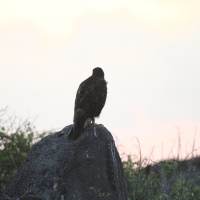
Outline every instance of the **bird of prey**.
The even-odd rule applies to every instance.
[[[73,128],[70,134],[69,135],[69,139],[72,140],[76,140],[87,126],[90,125],[94,125],[95,121],[95,117],[99,116],[101,112],[103,107],[104,107],[107,95],[107,83],[104,78],[104,74],[103,70],[99,67],[93,69],[93,73],[91,76],[81,83],[79,87],[76,95],[74,111],[74,116],[73,121],[74,123]]]

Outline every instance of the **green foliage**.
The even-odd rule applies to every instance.
[[[0,194],[4,188],[8,183],[10,179],[15,173],[22,163],[27,154],[33,145],[38,139],[45,136],[49,133],[45,132],[40,134],[36,131],[34,126],[28,121],[26,120],[22,122],[22,120],[14,116],[11,116],[11,117],[7,115],[7,111],[5,108],[4,110],[0,110]]]
[[[129,154],[127,161],[124,161],[123,163],[125,179],[126,179],[127,189],[129,194],[129,198],[132,199],[136,199],[141,197],[139,196],[143,196],[144,191],[142,190],[145,188],[141,187],[140,186],[142,181],[143,183],[144,175],[144,168],[141,168],[140,164],[142,164],[138,161],[133,162],[130,155]],[[134,191],[133,189],[134,187]]]
[[[181,161],[173,160],[160,161],[160,162],[153,165],[147,165],[146,167],[142,166],[147,160],[137,162],[133,162],[133,159],[131,159],[131,156],[128,156],[127,161],[123,162],[124,169],[124,173],[127,185],[128,193],[128,200],[145,200],[143,199],[152,200],[198,200],[200,195],[200,179],[199,172],[198,168],[194,167],[192,164],[192,160],[188,161],[189,165],[181,171],[180,166]]]

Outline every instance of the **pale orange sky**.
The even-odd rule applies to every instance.
[[[39,115],[35,125],[40,129],[61,128],[72,123],[74,102],[76,91],[80,83],[90,75],[94,67],[100,66],[104,69],[108,85],[108,98],[100,118],[97,122],[104,124],[111,132],[119,138],[121,143],[126,147],[126,152],[134,152],[135,141],[131,140],[133,136],[138,137],[141,143],[143,156],[147,156],[154,145],[154,159],[160,159],[162,146],[164,150],[163,157],[168,157],[173,141],[177,139],[176,129],[174,125],[179,126],[183,140],[184,152],[192,142],[196,127],[196,146],[200,145],[200,114],[200,99],[199,88],[200,60],[199,56],[200,48],[200,1],[158,1],[154,0],[122,1],[60,1],[55,1],[0,0],[0,93],[3,94],[0,101],[2,107],[8,106],[20,116],[33,118]]]

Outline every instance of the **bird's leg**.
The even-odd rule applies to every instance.
[[[95,118],[92,118],[92,124],[90,125],[95,126],[102,125],[100,124],[95,123]]]
[[[92,118],[92,124],[94,127],[95,123],[95,118]]]
[[[85,121],[84,125],[84,129],[85,128],[89,126],[93,126],[100,125],[102,124],[96,124],[95,122],[95,118],[89,118]]]

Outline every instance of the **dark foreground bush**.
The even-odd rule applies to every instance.
[[[35,129],[35,128],[32,124],[32,123],[27,120],[23,120],[13,115],[10,116],[8,113],[8,109],[4,109],[0,110],[0,194],[9,181],[23,161],[29,151],[35,142],[42,138],[50,132],[48,132],[38,133]]]
[[[129,200],[200,200],[200,157],[193,158],[189,160],[180,161],[176,160],[169,160],[161,161],[152,165],[147,165],[146,164],[147,160],[139,161],[134,162],[129,155],[127,161],[123,162],[125,177],[126,180]],[[144,164],[147,167],[142,167]]]

